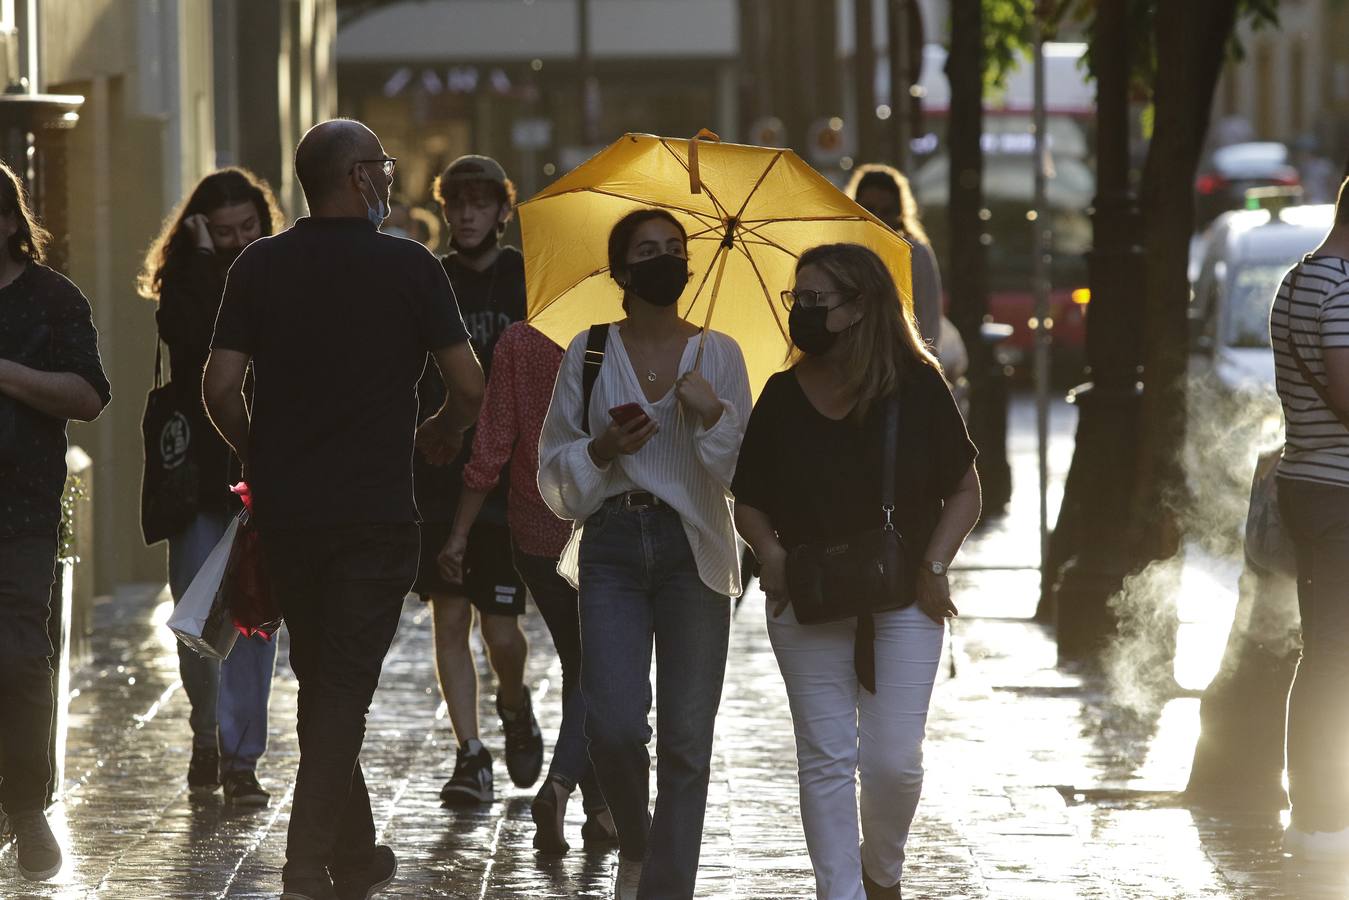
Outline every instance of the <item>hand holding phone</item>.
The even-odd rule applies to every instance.
[[[630,422],[638,418],[647,418],[646,414],[640,403],[632,402],[609,409],[609,413],[614,422],[620,425],[626,425]]]

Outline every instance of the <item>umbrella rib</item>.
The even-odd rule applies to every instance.
[[[752,255],[741,240],[737,247],[747,260],[759,283],[766,302],[783,339],[790,341],[788,333],[780,321],[774,301],[761,273]]]
[[[727,218],[727,210],[715,196],[707,185],[704,183],[701,190],[706,194],[723,218]],[[660,139],[661,146],[685,169],[686,173],[691,173],[688,164],[676,154],[665,139]]]
[[[725,250],[724,245],[719,245],[715,252],[711,262],[705,270],[703,277],[689,305],[688,312],[682,317],[687,321],[704,289],[717,261],[719,256]]]
[[[773,157],[760,175],[751,189],[747,194],[744,201],[735,218],[738,224],[743,221],[742,217],[754,195],[762,184],[772,169],[782,157],[784,151],[778,151]]]
[[[862,223],[868,223],[872,220],[860,216],[852,215],[837,215],[833,216],[798,216],[745,220],[740,220],[742,224],[751,224],[764,225],[782,221],[803,222],[828,221],[850,221]]]
[[[584,187],[566,193],[583,193],[588,192],[636,203],[640,205],[659,207],[685,213],[697,219],[710,227],[715,227],[720,224],[718,220],[704,212],[665,202],[656,203],[639,198],[593,187]]]

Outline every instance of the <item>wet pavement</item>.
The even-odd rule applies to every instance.
[[[961,560],[954,591],[963,614],[953,626],[930,719],[925,793],[909,843],[904,896],[922,898],[1276,898],[1349,896],[1349,878],[1334,867],[1301,867],[1279,854],[1280,817],[1207,814],[1185,808],[1181,798],[1198,729],[1198,696],[1177,695],[1148,716],[1121,711],[1098,682],[1056,668],[1052,635],[1032,621],[1038,589],[1033,429],[1029,404],[1019,400],[1014,410],[1012,448],[1019,488],[1007,515],[976,534]],[[189,799],[184,782],[191,738],[163,591],[148,587],[125,589],[98,606],[94,663],[74,677],[63,800],[51,813],[68,852],[68,865],[56,881],[33,887],[18,878],[11,848],[0,849],[0,898],[276,898],[297,752],[293,728],[296,689],[282,650],[272,703],[271,744],[259,774],[274,796],[269,809],[244,813]],[[401,875],[389,897],[545,898],[610,896],[613,857],[575,851],[560,859],[535,855],[528,809],[534,790],[511,787],[500,759],[502,740],[485,681],[482,718],[486,742],[497,755],[497,803],[472,811],[443,809],[436,794],[452,768],[453,740],[434,679],[429,610],[409,600],[372,710],[363,758],[381,835],[400,855]],[[798,818],[792,733],[783,688],[767,639],[761,594],[752,593],[737,614],[719,724],[698,894],[701,898],[807,898],[815,894]],[[532,645],[529,674],[546,735],[556,734],[559,675],[542,622],[531,614],[527,626]],[[1193,621],[1189,668],[1214,667],[1226,633],[1222,598],[1215,598],[1216,615]],[[1052,468],[1061,477],[1071,456],[1072,410],[1055,407]],[[569,835],[579,847],[580,803],[569,814]]]

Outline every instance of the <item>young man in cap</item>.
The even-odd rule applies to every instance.
[[[514,568],[506,514],[507,479],[503,478],[488,497],[462,551],[464,573],[457,583],[447,580],[436,559],[450,539],[451,528],[463,489],[463,471],[473,444],[469,434],[458,457],[450,467],[433,467],[418,457],[415,466],[418,505],[422,515],[422,554],[415,591],[432,604],[437,671],[458,745],[454,774],[441,790],[442,800],[450,804],[490,803],[495,797],[491,755],[480,740],[478,713],[478,676],[469,640],[476,607],[482,638],[498,682],[496,703],[505,734],[506,764],[512,781],[519,787],[533,786],[542,768],[543,742],[523,673],[529,646],[518,621],[525,608],[526,590]],[[442,261],[458,300],[474,348],[488,374],[497,339],[509,325],[526,317],[526,304],[523,257],[518,249],[499,243],[514,210],[515,189],[501,165],[489,157],[472,155],[456,159],[436,181],[433,191],[451,231],[451,251]],[[436,378],[423,380],[422,410],[427,415],[441,403]]]

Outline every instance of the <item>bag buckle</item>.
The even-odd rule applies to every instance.
[[[886,504],[882,506],[885,518],[885,521],[883,526],[883,530],[892,532],[896,530],[892,519],[892,515],[895,509],[894,504]]]

